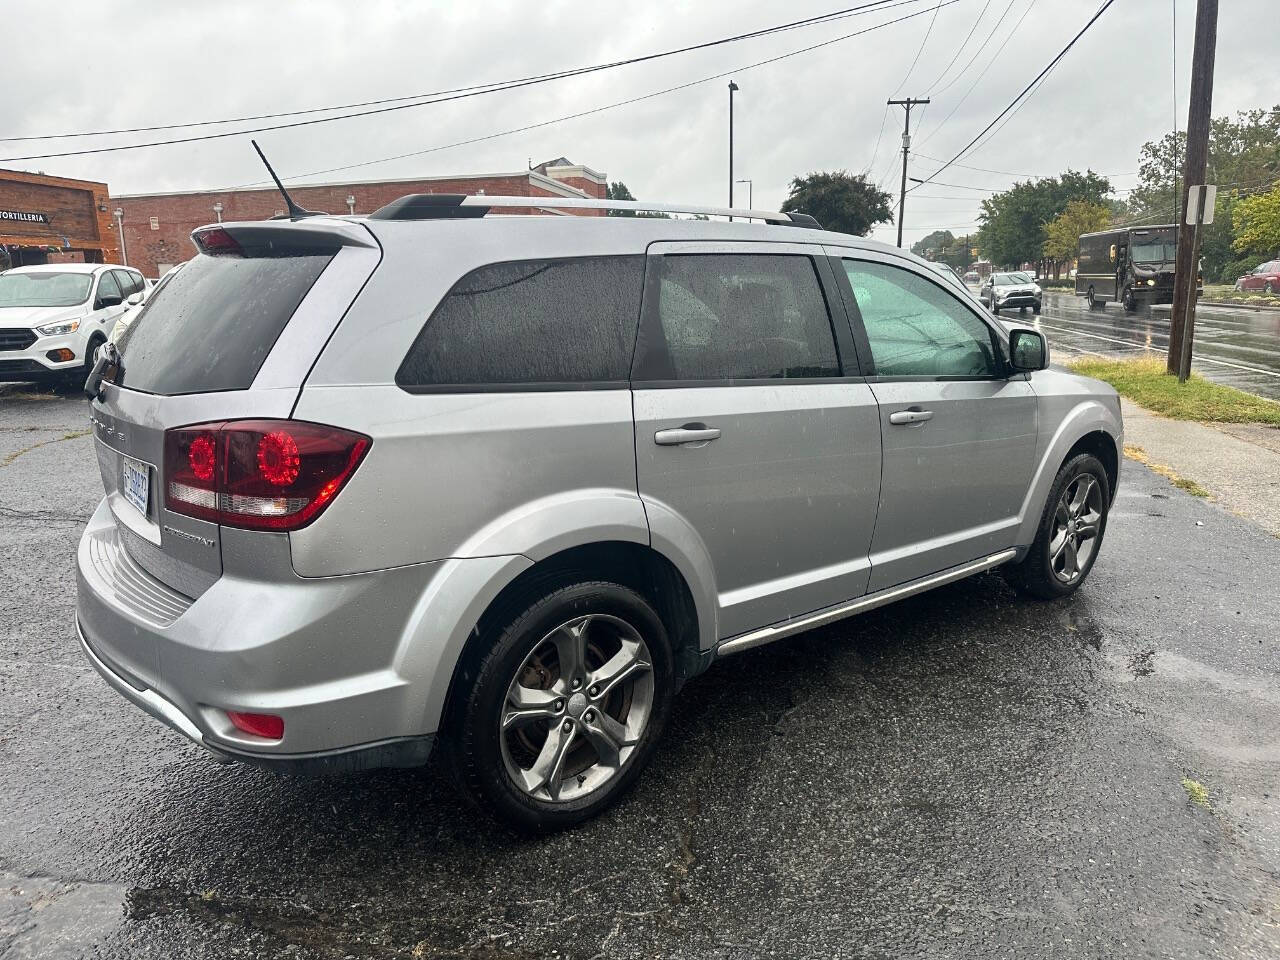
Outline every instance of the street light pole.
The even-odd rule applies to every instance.
[[[740,89],[732,79],[728,84],[729,98],[729,134],[728,157],[728,178],[729,182],[728,205],[732,209],[734,201],[734,173],[733,169],[734,157],[733,143],[734,135],[734,114],[733,110],[734,100],[733,94]]]
[[[753,198],[753,179],[740,179],[733,182],[738,183],[747,183],[749,190],[748,209],[754,209]]]
[[[117,207],[114,211],[114,216],[116,220],[120,239],[122,263],[124,266],[128,266],[127,250],[123,228],[123,208]]]
[[[906,98],[902,100],[889,99],[888,105],[902,105],[905,109],[905,116],[904,131],[902,139],[902,173],[897,230],[897,245],[900,249],[903,244],[903,219],[904,215],[908,157],[910,142],[910,113],[913,106],[927,104],[931,101],[927,98],[923,99]]]

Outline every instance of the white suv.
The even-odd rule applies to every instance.
[[[26,381],[62,378],[83,380],[91,369],[96,349],[107,339],[117,319],[142,303],[146,296],[146,285],[142,273],[132,268],[100,264],[61,264],[19,267],[0,273],[0,381]]]

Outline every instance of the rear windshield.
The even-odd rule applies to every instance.
[[[294,311],[333,257],[332,252],[302,255],[245,257],[200,255],[187,263],[150,297],[137,319],[119,338],[123,370],[116,382],[133,390],[165,395],[247,389]]]

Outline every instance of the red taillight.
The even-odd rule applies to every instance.
[[[268,739],[277,740],[282,739],[284,730],[284,721],[280,716],[274,715],[227,711],[227,715],[231,723],[240,731]]]
[[[165,439],[165,503],[167,510],[230,526],[279,531],[297,530],[314,520],[343,487],[371,445],[369,437],[340,429],[306,422],[263,420],[205,424],[169,430]]]
[[[200,251],[206,255],[215,256],[223,255],[230,256],[238,256],[243,254],[243,250],[240,244],[228,231],[221,227],[212,227],[207,229],[197,231],[192,234],[192,239]]]

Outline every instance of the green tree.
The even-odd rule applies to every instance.
[[[1105,204],[1096,204],[1081,200],[1073,200],[1068,203],[1063,211],[1045,226],[1046,238],[1043,245],[1044,255],[1058,264],[1078,257],[1080,235],[1105,229],[1111,221],[1111,212]]]
[[[1234,118],[1225,116],[1211,120],[1206,175],[1206,182],[1219,185],[1220,191],[1235,189],[1246,191],[1264,187],[1280,177],[1280,108],[1239,112]],[[1174,183],[1181,189],[1182,164],[1185,157],[1185,132],[1180,132],[1176,138],[1170,132],[1158,140],[1145,143],[1139,154],[1139,181],[1129,198],[1132,217],[1155,216],[1172,221],[1174,217]]]
[[[1015,183],[1013,187],[983,201],[979,217],[978,246],[984,256],[997,265],[1015,266],[1041,260],[1046,239],[1045,225],[1063,213],[1069,203],[1079,201],[1098,206],[1105,206],[1105,198],[1112,190],[1108,179],[1091,171],[1081,172],[1069,170],[1059,176]]]
[[[927,259],[941,259],[941,254],[955,245],[955,238],[951,231],[946,230],[932,232],[911,246],[911,252]]]
[[[850,175],[846,170],[829,173],[812,173],[803,178],[797,177],[792,180],[789,195],[781,207],[782,212],[800,212],[815,217],[825,229],[864,237],[878,223],[892,222],[891,195],[879,189],[863,175]]]
[[[1269,256],[1280,248],[1280,184],[1266,193],[1257,193],[1236,202],[1232,215],[1232,223],[1236,234],[1234,244],[1235,249],[1243,253],[1256,253],[1262,256]]]
[[[624,182],[619,181],[606,184],[605,199],[632,201],[636,199]],[[606,216],[634,217],[636,212],[629,210],[607,210]]]

